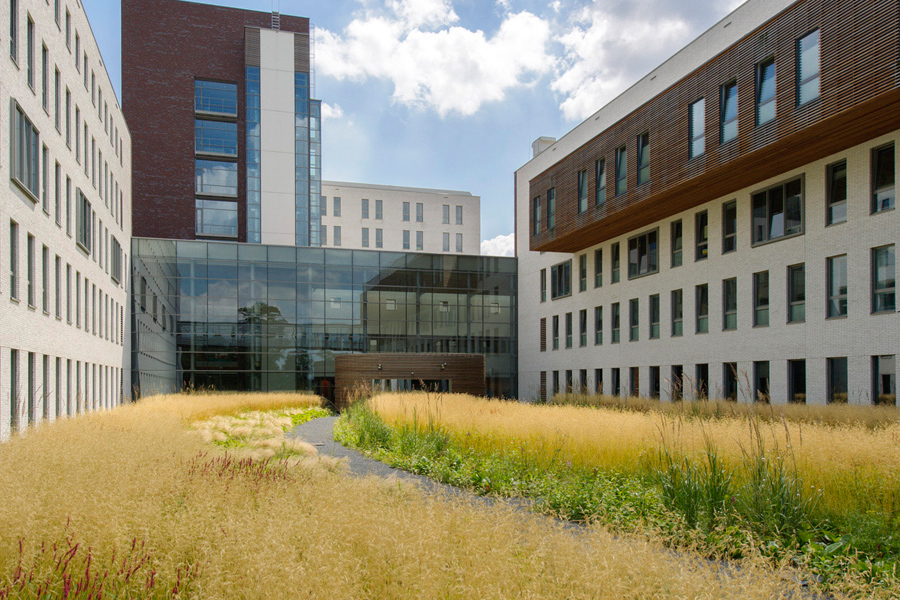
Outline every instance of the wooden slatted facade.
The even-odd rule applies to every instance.
[[[896,0],[800,0],[766,23],[530,181],[530,199],[540,198],[542,230],[535,235],[530,223],[530,250],[576,252],[636,229],[900,128],[900,75],[897,68],[900,57],[900,6]],[[798,40],[817,28],[820,32],[820,97],[798,107],[797,103]],[[776,64],[776,118],[761,126],[755,125],[757,64],[773,56]],[[738,137],[720,145],[720,95],[723,84],[738,81]],[[690,135],[689,104],[705,97],[705,153],[692,159],[689,154]],[[649,131],[650,145],[649,181],[637,187],[637,137]],[[627,147],[627,192],[615,197],[615,151],[623,145]],[[596,160],[605,158],[607,198],[604,205],[594,206]],[[578,215],[577,174],[582,170],[588,171],[588,210]],[[553,187],[556,197],[555,228],[547,230],[547,191]]]

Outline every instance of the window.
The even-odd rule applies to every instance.
[[[649,397],[656,399],[658,399],[660,395],[660,366],[649,366]]]
[[[722,253],[725,254],[737,250],[737,215],[736,202],[735,200],[723,204],[723,248]]]
[[[34,23],[30,16],[27,17],[26,42],[26,62],[27,82],[30,88],[34,90],[35,83],[34,79],[35,75],[34,52]]]
[[[701,211],[695,215],[695,261],[705,260],[708,256],[708,211]]]
[[[369,219],[369,199],[361,199],[361,219]]]
[[[723,397],[727,400],[736,401],[738,392],[738,380],[737,363],[731,362],[723,363]]]
[[[595,333],[595,337],[594,341],[595,345],[602,345],[603,341],[603,312],[602,307],[599,306],[594,308]]]
[[[43,213],[49,214],[49,165],[49,150],[45,144],[42,148],[42,159],[41,164],[42,184],[41,195]]]
[[[627,150],[624,145],[616,150],[616,171],[615,175],[616,179],[615,184],[615,191],[617,196],[627,192]]]
[[[577,198],[578,206],[577,210],[578,214],[586,212],[587,208],[587,170],[580,170],[577,174]]]
[[[569,260],[551,267],[551,300],[571,295],[571,260]]]
[[[66,268],[66,320],[70,325],[72,322],[72,286],[71,265],[67,263]]]
[[[237,84],[228,83],[209,81],[195,80],[195,112],[237,117]]]
[[[420,251],[423,250],[424,242],[424,231],[416,231],[416,250]]]
[[[892,312],[896,310],[895,291],[895,245],[890,245],[872,249],[872,312]]]
[[[597,288],[602,287],[603,282],[602,279],[603,272],[602,269],[603,258],[602,249],[596,249],[594,253],[594,276],[595,274],[594,287]]]
[[[695,368],[695,382],[694,380],[695,395],[696,399],[705,400],[709,397],[709,364],[697,364]]]
[[[10,298],[17,300],[19,296],[18,289],[19,260],[18,237],[18,225],[15,221],[10,221],[9,250],[10,285],[9,292]]]
[[[630,395],[637,398],[640,394],[639,383],[639,367],[629,367],[629,379]]]
[[[81,139],[80,134],[81,124],[80,110],[76,105],[75,112],[75,132],[76,156],[76,160],[80,165],[81,159]]]
[[[375,203],[375,220],[379,220],[383,219],[383,204],[382,200],[377,200],[376,198]]]
[[[463,208],[461,205],[457,205],[455,211],[456,215],[456,224],[459,225],[463,225]]]
[[[615,283],[619,282],[620,276],[620,247],[618,242],[611,245],[611,249],[612,257],[612,267],[611,282]]]
[[[611,368],[611,374],[612,394],[615,396],[619,396],[621,391],[620,380],[620,368]]]
[[[840,255],[833,257],[827,258],[827,292],[828,296],[827,311],[827,317],[847,316],[847,289],[848,285],[847,274],[847,255]]]
[[[45,314],[49,314],[50,310],[50,263],[49,250],[47,246],[42,245],[42,266],[42,310]]]
[[[753,364],[754,377],[753,398],[755,402],[769,403],[770,397],[769,382],[770,380],[769,361],[755,361]]]
[[[753,221],[752,240],[754,244],[775,240],[784,237],[801,234],[803,230],[802,211],[802,180],[798,178],[786,183],[752,195]]]
[[[410,222],[410,202],[402,202],[402,221],[406,222]]]
[[[541,352],[546,352],[546,318],[541,318],[539,324],[539,348]]]
[[[122,282],[123,260],[122,249],[120,244],[117,239],[113,237],[112,240],[111,263],[111,278],[114,282],[118,283]]]
[[[826,225],[830,225],[847,221],[847,172],[846,161],[841,161],[828,166],[826,170],[827,183],[826,198],[827,203],[826,212]]]
[[[71,53],[71,15],[67,7],[65,14],[65,39],[67,48]]]
[[[86,253],[91,254],[92,246],[92,209],[91,204],[79,188],[76,192],[76,242]]]
[[[546,269],[540,269],[540,301],[545,303],[546,299],[547,285],[546,273]]]
[[[369,228],[361,228],[361,245],[364,249],[369,247]]]
[[[62,186],[62,175],[61,166],[58,161],[55,164],[54,178],[55,182],[54,189],[54,207],[55,221],[57,225],[61,226],[61,214],[62,204],[61,200]]]
[[[555,350],[559,349],[559,315],[554,315],[552,319],[552,349]]]
[[[769,274],[767,270],[753,274],[753,286],[754,318],[753,325],[757,327],[765,327],[769,325]]]
[[[49,113],[49,62],[48,49],[42,44],[42,54],[41,59],[42,63],[41,84],[41,90],[42,106],[45,111]]]
[[[629,301],[629,323],[630,327],[629,336],[629,341],[639,341],[639,299],[636,298]]]
[[[620,303],[613,303],[611,306],[611,327],[612,343],[619,343],[620,339]]]
[[[541,213],[540,196],[533,198],[532,211],[533,235],[540,233],[541,227]],[[444,204],[444,223],[449,223],[449,206]]]
[[[658,339],[660,336],[660,298],[659,294],[654,294],[649,297],[649,316],[650,330],[649,339]]]
[[[559,391],[559,371],[553,371],[552,376],[552,392],[555,396]]]
[[[237,157],[237,122],[232,122],[195,119],[195,153],[233,157]]]
[[[61,114],[61,82],[59,69],[57,67],[54,72],[54,116],[55,126],[58,132],[62,132],[61,121],[62,123]]]
[[[678,401],[683,399],[684,376],[683,369],[683,365],[673,365],[671,372],[671,399],[674,401]]]
[[[547,227],[549,231],[555,228],[555,188],[550,188],[547,193]]]
[[[410,230],[403,230],[402,237],[402,248],[406,250],[410,249]]]
[[[75,39],[75,63],[76,69],[80,74],[81,70],[80,55],[81,55],[80,44],[80,36],[76,30]]]
[[[606,184],[605,161],[604,159],[600,159],[595,162],[595,206],[599,207],[604,205],[606,201]]]
[[[820,87],[820,34],[819,30],[815,30],[797,41],[797,104],[802,105],[819,97]]]
[[[376,228],[376,248],[382,248],[383,246],[383,230],[379,228]]]
[[[195,231],[196,235],[237,238],[238,233],[238,206],[237,202],[204,199],[196,198],[195,203],[195,210],[196,216]]]
[[[341,226],[333,226],[333,246],[341,246],[342,241],[341,234]]]
[[[10,28],[9,32],[10,38],[10,56],[14,62],[18,63],[18,0],[10,0]]]
[[[573,338],[573,324],[572,313],[570,312],[565,314],[565,348],[572,348]]]
[[[66,233],[70,238],[72,234],[71,225],[71,217],[72,183],[71,178],[67,176],[66,179],[66,202],[65,206],[66,214]]]
[[[416,222],[420,223],[424,221],[424,207],[423,203],[416,203]]]
[[[680,267],[683,263],[683,229],[682,222],[680,219],[671,223],[671,268]]]
[[[875,149],[872,153],[873,173],[872,213],[880,212],[894,208],[895,202],[894,188],[895,178],[895,161],[894,144]]]
[[[456,243],[456,252],[461,253],[463,252],[463,234],[461,233],[457,233],[455,237]]]
[[[683,290],[681,289],[671,291],[671,303],[672,337],[679,337],[683,335]]]
[[[34,262],[35,258],[34,253],[35,239],[33,235],[27,234],[26,259],[26,273],[27,295],[27,302],[29,307],[35,308],[35,289],[36,285],[35,278],[35,267]]]
[[[776,75],[775,68],[775,59],[771,58],[762,62],[757,65],[756,81],[756,123],[758,127],[774,119],[776,113],[775,98]]]
[[[737,282],[736,278],[723,279],[723,330],[735,330],[737,327]]]
[[[885,355],[883,356],[872,356],[872,363],[873,385],[874,391],[874,403],[880,405],[896,405],[896,355]]]
[[[442,224],[450,224],[450,205],[442,205]],[[535,221],[535,233],[539,232],[540,215],[539,212],[534,213]],[[538,197],[534,199],[534,205],[536,210],[539,210],[539,206],[540,198]]]
[[[645,132],[637,138],[638,161],[637,184],[640,185],[649,181],[649,155],[650,151],[649,144],[649,133]]]
[[[37,130],[18,104],[14,104],[12,146],[12,179],[30,194],[32,200],[36,202],[38,198],[40,185],[39,180],[40,152],[41,147]]]
[[[689,154],[689,158],[694,158],[705,153],[705,99],[701,98],[690,105],[689,110],[690,143]]]
[[[584,292],[587,288],[587,254],[583,254],[579,256],[579,292]]]
[[[628,275],[629,279],[658,272],[658,247],[657,240],[658,234],[657,229],[629,239],[628,244],[628,256],[629,260],[628,271]]]
[[[696,333],[708,333],[708,284],[696,285],[695,291],[696,305]]]
[[[602,394],[603,390],[603,370],[599,368],[594,370],[595,378],[595,393]]]
[[[827,394],[827,401],[830,403],[847,403],[848,399],[848,366],[846,357],[835,357],[833,358],[827,358],[827,379],[828,383]]]
[[[65,138],[67,147],[71,148],[71,91],[66,87],[65,100]]]
[[[237,163],[209,160],[195,159],[195,193],[205,195],[236,197],[238,188]]]
[[[788,322],[805,322],[805,264],[788,266]]]
[[[798,360],[788,360],[788,401],[795,403],[806,403],[806,360],[800,359]]]

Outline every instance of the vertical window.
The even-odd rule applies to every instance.
[[[788,401],[794,403],[806,403],[806,362],[803,358],[798,360],[788,360]]]
[[[67,48],[71,53],[71,15],[67,7],[65,14],[65,39]]]
[[[660,336],[660,298],[659,294],[654,294],[649,297],[649,307],[650,339],[658,339]]]
[[[80,165],[81,159],[81,135],[80,137],[81,121],[80,110],[76,105],[75,112],[75,136],[76,153],[76,160]]]
[[[769,384],[770,380],[769,361],[756,361],[753,363],[754,377],[754,386],[753,393],[754,401],[764,403],[769,403],[770,399],[770,393]]]
[[[49,113],[49,62],[48,49],[42,44],[41,65],[42,69],[41,76],[41,90],[42,106],[45,111]]]
[[[606,201],[606,184],[605,161],[604,159],[600,159],[595,162],[595,206],[599,207],[604,205]]]
[[[691,159],[705,153],[705,99],[701,98],[690,105],[689,110],[690,144],[690,151],[689,155]]]
[[[611,249],[612,259],[611,278],[611,282],[615,283],[619,282],[620,276],[620,247],[618,242],[611,245]]]
[[[596,249],[594,253],[594,276],[595,274],[594,287],[597,288],[602,287],[603,281],[603,272],[602,268],[603,258],[602,249]]]
[[[639,367],[629,367],[629,379],[630,395],[637,398],[640,394],[639,381]]]
[[[640,185],[649,181],[649,168],[650,152],[649,133],[646,132],[637,137],[638,161],[637,184]]]
[[[624,145],[616,150],[615,191],[617,196],[627,192],[627,150]]]
[[[455,221],[456,225],[463,225],[463,206],[458,204],[455,208]]]
[[[555,228],[555,188],[550,188],[547,193],[547,229],[551,230]]]
[[[581,170],[577,172],[577,209],[578,215],[587,211],[587,170]]]
[[[19,299],[18,287],[19,261],[18,238],[18,224],[10,220],[9,251],[10,285],[9,292],[10,298],[15,299]]]
[[[410,230],[403,230],[402,237],[402,247],[405,251],[410,249]]]
[[[895,279],[895,245],[890,245],[872,249],[872,312],[892,312],[896,310]]]
[[[10,57],[18,64],[18,0],[10,0],[10,26],[9,30],[10,42]]]
[[[50,214],[49,199],[49,150],[45,144],[42,149],[41,173],[42,177],[41,186],[41,194],[42,208],[45,214]]]
[[[81,276],[80,272],[76,271],[76,285],[75,302],[76,300],[75,313],[76,327],[80,329],[81,323]],[[141,307],[143,312],[143,304]]]
[[[613,303],[611,306],[611,327],[612,343],[619,343],[620,339],[620,303]]]
[[[571,260],[570,260],[551,267],[551,299],[555,299],[567,296],[571,294]]]
[[[827,201],[826,214],[826,225],[830,225],[846,221],[847,213],[847,173],[846,160],[827,166],[826,172],[827,184],[826,197]]]
[[[767,270],[753,274],[754,326],[759,327],[764,327],[769,325],[769,274]]]
[[[723,364],[723,397],[727,400],[736,401],[738,392],[738,382],[737,363],[727,362]]]
[[[552,319],[552,349],[555,350],[559,349],[559,315],[554,315]]]
[[[579,324],[580,342],[580,346],[583,347],[587,345],[587,309],[582,309],[579,313]]]
[[[71,91],[66,87],[65,100],[65,138],[67,147],[71,148]]]
[[[13,128],[11,144],[12,161],[12,178],[33,196],[31,197],[36,201],[40,192],[39,176],[40,156],[41,149],[38,131],[19,106],[14,103]]]
[[[695,215],[695,261],[705,260],[708,256],[708,211],[701,211]]]
[[[612,395],[619,396],[621,391],[620,378],[620,368],[611,368],[611,380]]]
[[[341,197],[333,197],[333,217],[341,217]]]
[[[552,376],[552,392],[555,396],[559,391],[559,371],[553,371]]]
[[[847,290],[848,286],[847,273],[847,255],[841,255],[827,258],[827,286],[828,294],[827,317],[847,316]]]
[[[736,278],[731,278],[723,280],[723,330],[733,330],[737,328],[737,282]]]
[[[683,263],[683,229],[682,222],[680,219],[671,223],[670,229],[671,231],[670,237],[671,241],[671,268],[680,267]]]
[[[50,264],[49,250],[47,246],[42,246],[42,310],[45,314],[49,314],[50,310],[49,302],[50,288]]]
[[[595,345],[602,345],[603,341],[603,312],[602,307],[599,306],[594,308],[595,333],[595,337],[594,341]]]
[[[361,228],[361,245],[364,249],[369,247],[369,228]]]
[[[410,202],[402,202],[402,221],[406,222],[410,222]]]
[[[872,367],[874,394],[874,403],[880,405],[896,405],[896,355],[872,356]]]
[[[375,220],[379,220],[383,219],[383,204],[382,200],[377,200],[376,198],[375,203]]]
[[[455,237],[456,239],[456,252],[461,253],[463,252],[463,234],[461,233],[457,233]]]
[[[71,265],[67,263],[66,268],[66,320],[70,325],[72,321],[72,288]]]
[[[54,72],[54,114],[55,126],[58,132],[62,132],[61,105],[61,82],[59,69],[57,67]]]
[[[26,42],[26,62],[27,82],[33,91],[35,86],[34,76],[35,67],[34,60],[34,23],[30,16],[27,17]]]
[[[848,399],[848,365],[846,357],[834,357],[832,358],[827,358],[827,379],[828,383],[827,392],[827,401],[830,403],[847,403]]]
[[[383,230],[379,228],[376,228],[376,238],[375,247],[378,248],[382,248],[383,246]]]
[[[424,221],[424,207],[423,203],[416,203],[416,222],[420,223]]]
[[[361,199],[361,219],[369,219],[369,199]]]
[[[819,97],[820,87],[820,30],[815,30],[797,41],[797,104],[802,105]]]
[[[696,305],[696,333],[708,333],[708,284],[696,285],[695,291]]]
[[[81,70],[81,66],[80,59],[81,54],[80,47],[80,36],[76,30],[75,39],[75,63],[76,69],[80,74]]]
[[[587,254],[583,254],[579,256],[579,291],[581,292],[586,291],[587,287]]]
[[[786,183],[752,195],[752,242],[756,244],[802,233],[803,229],[802,207],[802,180],[798,178]]]
[[[594,370],[595,380],[595,394],[602,394],[603,390],[603,371],[600,367]]]
[[[423,250],[424,244],[424,231],[416,231],[416,250],[420,251]]]
[[[775,98],[776,74],[774,57],[762,62],[757,65],[756,80],[756,125],[762,125],[774,119],[776,113]]]
[[[541,352],[546,351],[546,318],[541,318],[539,324],[539,347]]]
[[[629,323],[630,327],[629,336],[629,341],[639,341],[639,299],[636,298],[629,301]]]
[[[540,233],[541,227],[541,213],[540,196],[533,198],[532,211],[533,235]],[[449,224],[449,206],[444,204],[444,223]]]
[[[547,288],[546,269],[540,269],[540,302],[546,302]]]
[[[895,202],[894,186],[895,182],[895,157],[894,144],[875,149],[872,153],[873,173],[872,213],[880,212],[894,208]]]
[[[653,230],[644,234],[634,237],[628,240],[628,278],[632,278],[658,272],[658,256],[657,231]]]
[[[442,205],[442,224],[450,224],[450,205]],[[535,213],[535,224],[536,222],[535,230],[536,234],[539,230],[540,214]],[[535,199],[534,205],[539,206],[539,197]]]
[[[726,202],[723,206],[723,254],[735,251],[737,248],[737,216],[736,201]]]
[[[71,237],[72,233],[71,224],[71,209],[72,189],[72,185],[71,178],[67,176],[66,179],[66,202],[65,206],[66,214],[66,231],[67,235]]]
[[[723,144],[737,137],[738,128],[737,81],[732,81],[722,86],[721,90],[720,109],[720,143]]]
[[[10,392],[9,396],[10,400],[10,428],[15,429],[19,424],[19,396],[20,392],[19,385],[19,360],[18,349],[10,349]]]
[[[36,285],[35,278],[34,252],[35,238],[30,234],[27,235],[26,258],[26,270],[27,300],[29,307],[35,308],[35,289]]]
[[[660,395],[660,366],[649,366],[649,397],[651,398],[658,399]]]
[[[683,370],[683,365],[673,365],[671,373],[671,399],[674,401],[682,400],[683,398],[684,375]]]
[[[683,289],[678,289],[671,292],[671,305],[672,337],[679,337],[683,335]]]
[[[62,204],[61,200],[62,186],[62,178],[61,165],[56,161],[54,176],[55,181],[54,190],[54,199],[55,203],[54,205],[55,221],[57,225],[61,226],[61,212]]]

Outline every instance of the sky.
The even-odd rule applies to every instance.
[[[561,137],[738,6],[743,0],[266,0],[214,0],[212,4],[308,17],[314,28],[315,96],[323,101],[323,179],[329,180],[468,191],[481,197],[482,254],[513,255],[514,172],[531,158],[531,142],[542,136]],[[82,0],[120,100],[120,0]]]

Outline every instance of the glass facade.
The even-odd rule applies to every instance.
[[[396,253],[371,251],[255,245],[220,242],[133,239],[133,280],[159,301],[143,302],[133,297],[133,381],[142,395],[185,388],[252,391],[313,390],[328,397],[334,390],[334,355],[345,353],[386,352],[417,353],[421,352],[480,353],[486,356],[486,395],[514,397],[517,391],[516,290],[517,266],[514,258]]]
[[[247,66],[246,71],[246,124],[247,132],[246,136],[247,194],[246,202],[247,206],[247,242],[257,244],[261,242],[261,115],[260,92],[260,68],[255,66]]]

